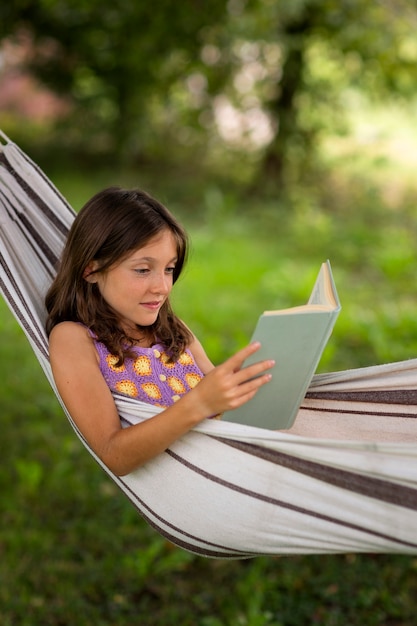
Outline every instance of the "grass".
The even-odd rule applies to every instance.
[[[414,626],[417,585],[417,559],[413,557],[381,555],[301,556],[277,559],[261,557],[241,562],[203,560],[171,546],[144,523],[81,446],[70,429],[21,332],[2,303],[0,307],[0,355],[2,435],[0,558],[0,622],[2,626],[289,626]],[[212,182],[197,189],[166,177],[158,195],[180,216],[192,235],[191,262],[176,289],[175,302],[178,311],[201,338],[214,362],[223,359],[248,339],[260,309],[289,306],[306,301],[321,261],[331,258],[343,310],[320,367],[326,371],[414,357],[417,352],[417,328],[414,291],[416,218],[414,209],[417,190],[408,184],[389,196],[386,176],[381,176],[380,161],[361,174],[345,153],[332,156],[339,164],[309,189],[292,191],[285,200],[258,195],[242,197],[238,191]],[[76,208],[110,179],[109,171],[91,175],[56,172],[51,176]],[[112,183],[140,184],[153,191],[159,187],[156,175],[112,172]]]

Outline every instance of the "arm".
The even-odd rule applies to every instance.
[[[254,396],[258,388],[270,380],[269,374],[253,378],[273,366],[273,362],[265,361],[241,370],[245,359],[260,347],[255,344],[248,346],[219,366],[211,369],[203,380],[192,390],[176,403],[159,414],[139,424],[123,429],[110,391],[99,369],[98,358],[93,342],[84,326],[71,322],[64,322],[53,329],[50,338],[50,355],[54,379],[62,399],[75,422],[93,450],[112,472],[119,475],[127,474],[165,450],[175,441],[201,421],[210,416],[239,407]]]

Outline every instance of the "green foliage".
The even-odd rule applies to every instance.
[[[110,160],[125,157],[179,163],[192,153],[200,162],[242,178],[242,171],[255,177],[273,176],[289,187],[310,169],[324,131],[348,132],[347,117],[351,104],[352,90],[360,89],[376,102],[382,97],[414,97],[417,51],[414,34],[417,20],[416,8],[406,1],[370,3],[366,0],[299,0],[285,3],[268,0],[212,0],[205,2],[163,0],[154,5],[126,0],[115,5],[92,0],[16,0],[0,6],[0,39],[13,36],[23,43],[26,65],[45,83],[71,103],[71,115],[52,129],[49,121],[45,128],[31,127],[39,143],[55,143],[56,153],[99,154]],[[28,125],[20,138],[21,121],[10,114],[5,128],[23,143]]]
[[[157,7],[148,3],[127,1],[115,5],[92,0],[87,2],[83,0],[72,1],[50,0],[42,2],[18,0],[1,7],[0,36],[14,35],[24,44],[31,46],[26,63],[27,67],[56,92],[70,98],[75,108],[69,125],[65,125],[66,143],[83,144],[85,151],[89,151],[88,144],[94,136],[94,152],[138,153],[150,131],[147,122],[149,107],[155,94],[165,96],[171,85],[180,75],[188,74],[190,64],[200,47],[200,33],[207,22],[221,20],[225,10],[224,1],[214,0],[196,6],[192,0],[186,0],[180,4],[167,0],[158,3]]]

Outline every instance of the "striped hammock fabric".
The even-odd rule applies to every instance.
[[[275,432],[213,420],[206,420],[151,462],[122,478],[113,475],[97,460],[151,526],[176,545],[203,556],[234,559],[265,555],[360,552],[417,554],[417,359],[398,363],[315,376],[297,419],[294,432]],[[14,144],[0,134],[0,289],[11,311],[23,329],[58,399],[48,359],[48,346],[44,328],[43,296],[50,282],[74,213],[61,195],[37,166]],[[115,399],[124,427],[152,417],[159,409],[116,394]],[[63,405],[64,411],[84,445],[94,455]]]

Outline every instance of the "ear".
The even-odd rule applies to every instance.
[[[96,283],[98,279],[98,277],[96,273],[95,273],[98,267],[98,263],[95,261],[91,261],[86,267],[84,270],[83,274],[83,278],[88,282],[92,283]]]

